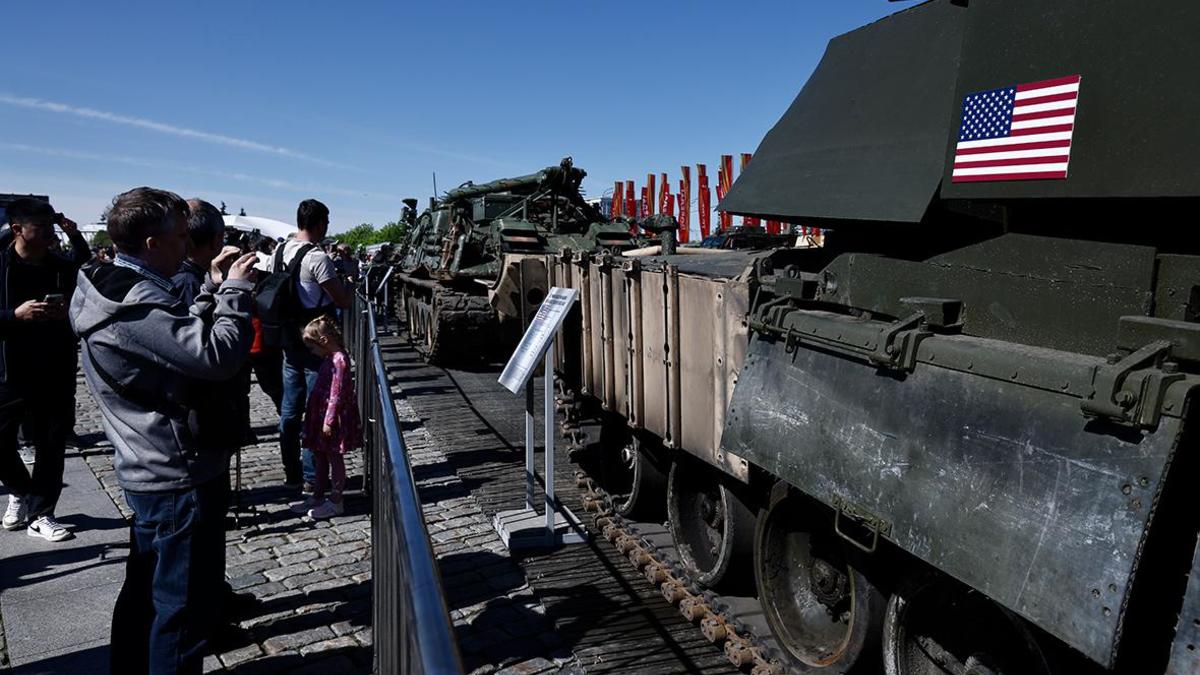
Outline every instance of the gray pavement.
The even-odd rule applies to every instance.
[[[319,523],[295,516],[287,508],[292,495],[282,488],[283,475],[278,456],[276,414],[270,401],[255,386],[252,391],[252,423],[259,442],[242,450],[241,522],[230,522],[227,540],[227,576],[236,591],[253,594],[259,603],[205,662],[205,672],[270,673],[369,673],[371,664],[369,519],[362,494],[348,494],[346,515]],[[112,472],[111,450],[101,431],[98,413],[84,387],[78,387],[76,430],[82,448],[68,448],[63,493],[57,516],[77,533],[74,540],[53,544],[18,531],[0,533],[0,668],[21,675],[37,673],[106,673],[112,608],[124,576],[128,510]],[[350,490],[360,489],[361,457],[347,457]],[[8,499],[0,487],[0,507]]]

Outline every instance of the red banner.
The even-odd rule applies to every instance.
[[[697,164],[697,170],[698,192],[697,197],[698,201],[697,208],[700,236],[702,240],[710,235],[711,209],[711,194],[706,171],[706,165],[702,164]]]
[[[691,178],[689,166],[681,166],[681,178],[679,183],[678,206],[680,230],[679,231],[679,239],[680,243],[688,243],[690,236],[690,216]]]
[[[732,155],[722,155],[720,162],[717,191],[718,205],[722,201],[732,185],[733,160]],[[720,230],[728,230],[732,225],[732,215],[720,210],[719,214]]]
[[[612,197],[611,218],[614,220],[624,215],[624,190],[622,181],[616,181],[615,184]]]
[[[655,187],[656,181],[656,176],[650,172],[647,176],[646,186],[644,190],[645,212],[644,217],[648,217],[656,213],[655,207],[656,191]]]
[[[660,175],[660,185],[658,198],[659,208],[659,212],[673,216],[674,214],[674,201],[671,195],[669,179],[665,172]]]

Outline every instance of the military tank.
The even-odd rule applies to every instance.
[[[748,564],[783,667],[802,672],[923,674],[1200,673],[1200,513],[1189,485],[1197,469],[1195,396],[1200,382],[1200,246],[1187,223],[1200,194],[1200,174],[1186,169],[1199,139],[1200,89],[1188,84],[1200,6],[1175,0],[1158,3],[1008,0],[932,0],[833,39],[802,91],[766,137],[720,207],[731,213],[818,227],[827,233],[820,249],[782,248],[724,262],[668,256],[644,261],[592,260],[554,267],[555,283],[582,289],[581,369],[567,373],[638,441],[613,460],[628,463],[626,502],[658,501],[694,581],[724,583],[735,563]]]
[[[547,284],[542,255],[563,249],[619,251],[632,247],[627,229],[609,222],[582,197],[580,185],[586,173],[566,157],[560,164],[532,174],[480,184],[466,183],[436,199],[417,217],[403,246],[403,256],[395,275],[398,297],[412,335],[426,360],[431,362],[506,356],[546,295]]]

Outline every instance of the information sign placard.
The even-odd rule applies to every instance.
[[[552,287],[540,306],[533,320],[506,365],[499,378],[499,383],[514,394],[518,394],[528,381],[557,331],[577,298],[579,292],[575,289]]]

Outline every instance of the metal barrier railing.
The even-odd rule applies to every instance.
[[[344,329],[348,348],[357,368],[357,395],[364,422],[366,462],[365,487],[371,495],[374,672],[382,674],[460,675],[463,671],[436,563],[395,408],[377,335],[375,310],[362,294],[356,294],[353,311],[347,312]]]

